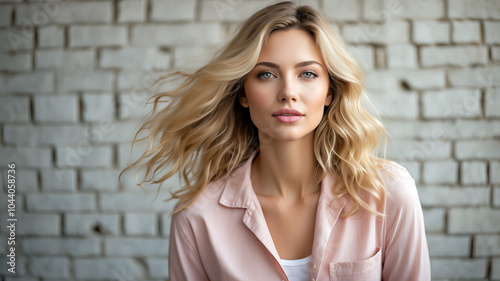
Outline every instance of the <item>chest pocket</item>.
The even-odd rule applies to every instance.
[[[359,261],[350,262],[346,262],[330,263],[330,281],[381,281],[381,251],[379,247],[375,255],[365,260]]]

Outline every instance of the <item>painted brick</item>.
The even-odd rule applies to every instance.
[[[411,176],[415,181],[416,182],[420,182],[421,180],[420,165],[421,167],[420,162],[414,161],[398,161],[398,165],[399,164],[403,166],[407,169]]]
[[[448,187],[420,187],[418,190],[421,203],[424,206],[436,207],[443,206],[489,206],[491,189],[487,187],[469,187],[471,188],[461,187],[452,188]]]
[[[374,93],[368,96],[370,98],[381,115],[389,118],[404,119],[416,119],[418,116],[418,94],[415,92],[400,92],[395,91],[388,93]]]
[[[24,238],[21,242],[24,253],[31,255],[66,255],[78,257],[83,256],[93,256],[101,254],[100,247],[100,243],[99,239],[87,238],[59,238]]]
[[[420,69],[415,71],[408,70],[404,71],[399,74],[401,77],[400,79],[407,84],[410,89],[415,90],[424,90],[435,89],[445,87],[446,83],[446,78],[444,70],[426,70]]]
[[[102,138],[100,137],[99,141],[103,143],[113,143],[128,142],[132,141],[135,134],[139,128],[140,124],[136,121],[130,121],[126,122],[113,122],[113,129],[106,133],[107,134],[102,134]],[[97,141],[96,138],[92,140]]]
[[[94,61],[97,53],[93,50],[69,50],[51,49],[49,50],[37,50],[35,54],[35,64],[37,69],[55,69],[53,68],[62,69],[78,69],[82,68],[93,69],[95,65]]]
[[[499,184],[500,182],[500,162],[496,161],[492,161],[491,163],[490,161],[490,168],[489,172],[490,178],[490,182],[494,184]]]
[[[13,72],[20,71],[29,71],[31,68],[31,55],[26,53],[18,54],[17,54],[0,53],[0,71],[9,71]]]
[[[498,207],[500,207],[500,188],[493,188],[493,206]]]
[[[455,144],[455,149],[456,157],[459,159],[496,159],[500,158],[500,140],[483,140],[485,141],[477,140],[472,140],[470,141],[460,141]]]
[[[120,216],[117,214],[96,214],[70,213],[66,213],[64,216],[65,225],[64,223],[64,233],[67,235],[75,235],[88,236],[92,234],[103,235],[120,235]]]
[[[59,191],[57,190],[66,191],[76,191],[77,187],[76,188],[77,175],[75,170],[71,169],[52,169],[48,170],[41,170],[41,182],[42,190],[47,191]]]
[[[36,25],[44,25],[48,23],[91,23],[112,22],[112,3],[108,1],[89,1],[79,2],[66,2],[61,5],[59,2],[45,2],[42,4],[24,4],[16,6],[16,24],[21,25],[25,24],[27,21]]]
[[[487,184],[487,167],[486,162],[474,161],[468,161],[466,162],[462,162],[461,167],[461,183],[470,185],[471,184]]]
[[[352,46],[350,47],[351,51],[351,53],[355,58],[360,67],[365,70],[370,70],[375,68],[375,52],[373,47],[371,46],[357,45],[359,46]]]
[[[390,23],[384,24],[367,23],[353,24],[345,24],[343,27],[343,38],[349,43],[369,43],[378,44],[409,43],[409,37],[410,27],[408,22],[402,21],[391,21]]]
[[[86,193],[72,194],[68,194],[46,193],[44,194],[27,194],[27,204],[28,211],[91,211],[96,209],[96,204],[95,195]]]
[[[60,71],[58,74],[58,87],[59,91],[105,91],[110,92],[113,87],[113,80],[114,74],[110,71],[95,70],[89,71],[85,70],[77,71]]]
[[[435,91],[425,91],[422,98],[423,108],[422,112],[424,117],[431,118],[449,118],[464,117],[469,118],[481,116],[480,95],[479,91],[463,89],[445,89],[447,90]]]
[[[50,278],[69,278],[70,272],[70,267],[69,269],[70,262],[68,258],[64,257],[54,256],[56,257],[30,257],[30,269],[33,275],[37,277]]]
[[[500,19],[500,1],[480,0],[455,0],[449,2],[447,7],[448,9],[448,18],[462,18],[485,19],[491,18],[494,19]]]
[[[476,235],[474,238],[474,256],[481,257],[493,256],[497,256],[500,255],[500,236],[498,235]]]
[[[86,126],[70,125],[41,125],[33,126],[35,125],[6,124],[4,127],[4,139],[6,144],[19,144],[32,146],[41,145],[50,145],[73,144],[86,140],[87,132],[88,128]]]
[[[169,213],[165,213],[161,214],[161,235],[167,237],[167,238],[170,237],[171,220],[171,216],[169,216]],[[178,200],[176,198],[171,204],[175,205],[176,204]],[[170,200],[169,202],[171,202]]]
[[[387,46],[387,54],[388,67],[392,69],[397,68],[395,69],[402,68],[415,68],[418,66],[417,57],[417,50],[415,46],[407,44],[400,45],[398,44],[392,44]]]
[[[164,202],[158,199],[153,202],[152,201],[154,198],[153,194],[142,194],[142,188],[141,191],[137,191],[128,193],[99,194],[100,209],[104,211],[171,211],[173,207],[172,202]],[[136,189],[140,189],[140,187],[136,187]]]
[[[105,280],[112,280],[117,278],[127,280],[144,280],[146,270],[142,264],[142,263],[133,259],[123,258],[100,258],[93,257],[89,258],[75,258],[73,261],[74,274],[77,279]]]
[[[168,254],[168,240],[161,238],[139,238],[136,237],[132,238],[107,238],[104,243],[106,255],[113,256],[159,256]]]
[[[149,272],[152,278],[166,278],[169,276],[168,271],[168,266],[165,266],[165,264],[168,264],[168,259],[162,258],[146,258],[146,264],[149,270]]]
[[[126,235],[139,235],[154,236],[158,232],[157,219],[155,214],[149,213],[126,213],[124,222],[125,232]]]
[[[349,1],[335,0],[333,1],[323,1],[323,12],[328,16],[333,19],[337,21],[350,20],[358,20],[360,16],[360,12],[361,6],[358,1]]]
[[[50,92],[54,91],[54,76],[52,72],[40,71],[35,72],[29,72],[7,75],[4,76],[4,88],[3,92],[22,93],[31,93]]]
[[[99,121],[103,119],[109,120],[113,120],[115,115],[115,100],[113,94],[102,94],[90,93],[86,93],[82,95],[83,111],[83,119],[88,122]]]
[[[41,122],[77,122],[79,117],[78,96],[74,95],[65,95],[63,96],[59,95],[57,96],[54,95],[50,96],[34,96],[34,116],[36,121]]]
[[[485,97],[485,115],[488,117],[500,117],[500,88],[496,88],[494,89],[487,89]]]
[[[496,86],[500,86],[500,81],[494,77],[500,77],[500,67],[495,66],[491,67],[478,67],[474,68],[454,69],[450,69],[448,72],[448,78],[450,82],[451,86],[460,86],[483,87],[490,88]]]
[[[93,47],[116,46],[121,46],[126,45],[128,41],[127,28],[124,26],[98,25],[93,25],[89,26],[69,26],[69,47]]]
[[[434,208],[430,209],[424,208],[423,210],[424,220],[426,232],[440,232],[444,231],[445,227],[445,215],[446,213],[444,209],[438,208]]]
[[[393,146],[388,145],[387,150],[387,156],[389,159],[411,161],[420,160],[427,159],[425,160],[438,159],[447,159],[451,157],[451,143],[449,142],[432,139],[424,141],[410,141],[400,140]]]
[[[12,51],[29,50],[34,47],[34,38],[35,30],[30,26],[26,26],[23,28],[12,28],[4,29],[0,30],[0,38],[4,38],[0,42],[0,51]]]
[[[225,33],[222,25],[214,23],[188,23],[184,24],[154,24],[136,25],[132,27],[132,34],[131,41],[134,46],[160,46],[183,45],[196,45],[217,44],[223,41],[225,37]]]
[[[174,68],[177,69],[179,68],[186,69],[192,68],[193,69],[199,68],[205,65],[209,62],[213,55],[215,50],[214,47],[206,46],[183,46],[174,48]]]
[[[420,48],[420,53],[421,63],[423,67],[448,66],[466,66],[479,64],[482,65],[487,64],[488,60],[488,52],[486,46],[475,46],[467,45],[465,46],[424,46]]]
[[[450,161],[429,162],[425,162],[423,166],[423,180],[425,183],[436,184],[447,183],[452,184],[457,182],[458,172],[458,164],[454,161],[448,160]]]
[[[0,122],[29,122],[31,114],[30,111],[30,102],[28,97],[14,97],[10,96],[8,97],[0,97]]]
[[[496,62],[500,62],[500,47],[498,47],[492,46],[491,48],[492,60]]]
[[[67,145],[63,147],[57,147],[56,152],[57,158],[57,167],[110,167],[112,163],[113,156],[113,152],[112,147],[108,146],[98,146],[94,145],[90,142],[80,143],[78,146],[71,146]]]
[[[481,29],[479,21],[452,21],[452,38],[454,43],[481,43]]]
[[[437,139],[470,139],[472,135],[477,138],[493,138],[500,135],[500,121],[481,121],[471,120],[449,121],[401,121],[395,120],[393,121],[385,120],[384,125],[394,139],[411,139],[415,138],[426,139],[432,138]]]
[[[12,5],[0,5],[0,26],[8,26],[11,24],[12,18],[12,14],[13,8],[12,10]]]
[[[16,213],[16,215],[18,222],[22,222],[17,225],[16,232],[17,235],[35,235],[38,237],[42,236],[59,235],[61,234],[61,227],[60,216],[55,214],[28,214]],[[6,216],[2,214],[2,220],[6,222]]]
[[[117,181],[120,170],[82,170],[81,173],[81,183],[80,185],[81,189],[88,190],[116,191],[118,191],[118,183]]]
[[[500,43],[500,22],[489,21],[485,21],[487,22],[484,22],[485,42],[489,44],[496,44]],[[500,4],[499,7],[500,9]]]
[[[25,193],[37,192],[39,188],[38,176],[38,172],[35,170],[20,169],[19,165],[17,168],[16,166],[16,192],[27,192]]]
[[[152,6],[150,13],[150,21],[194,21],[196,13],[196,0],[177,1],[175,0],[152,0],[151,4]],[[209,5],[217,5],[213,2],[206,2],[201,2],[202,7]]]
[[[500,276],[500,258],[494,258],[492,261],[492,267],[490,275],[491,278],[495,280],[500,280],[500,278],[497,276]]]
[[[141,68],[164,69],[168,69],[170,66],[170,62],[171,58],[170,54],[163,52],[155,48],[128,47],[117,50],[104,50],[101,52],[100,63],[101,68],[137,69]]]
[[[41,148],[33,147],[22,147],[18,146],[14,147],[0,147],[0,164],[5,167],[6,167],[8,163],[14,163],[25,168],[47,168],[51,167],[52,161],[52,152],[50,148],[40,147]]]
[[[411,1],[405,0],[401,1],[383,0],[371,0],[364,2],[364,9],[363,14],[365,19],[381,21],[396,18],[425,19],[437,19],[445,17],[445,6],[443,0],[431,0],[423,2],[421,1]]]
[[[38,46],[41,47],[62,47],[64,46],[65,36],[65,28],[61,26],[42,26],[38,28],[37,37],[38,35]]]
[[[435,235],[428,235],[427,239],[430,257],[468,257],[470,250],[471,238],[468,236],[457,236]]]
[[[500,231],[500,224],[496,223],[500,220],[500,210],[489,209],[485,208],[458,208],[449,210],[448,223],[448,233],[492,233]]]
[[[146,18],[147,1],[143,0],[122,0],[118,2],[118,22],[144,22]]]
[[[414,42],[418,44],[427,44],[446,43],[450,43],[450,25],[448,22],[434,21],[415,21],[413,26],[413,30],[412,37]]]
[[[431,275],[432,279],[461,278],[482,278],[486,277],[487,265],[487,259],[469,259],[465,260],[461,259],[441,259],[435,258],[431,260]]]

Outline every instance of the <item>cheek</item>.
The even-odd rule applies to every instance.
[[[257,84],[257,83],[254,84],[250,83],[245,86],[245,93],[249,103],[250,109],[258,111],[268,106],[272,101],[272,93],[273,89],[272,89],[271,85],[267,85],[262,83]]]

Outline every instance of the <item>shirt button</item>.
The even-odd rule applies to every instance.
[[[315,281],[315,278],[312,278],[311,281]]]
[[[313,265],[313,269],[316,269],[316,265]]]

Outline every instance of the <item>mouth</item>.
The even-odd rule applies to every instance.
[[[285,123],[291,123],[299,121],[304,115],[300,111],[293,109],[282,109],[277,111],[272,114],[273,117],[280,122]]]

